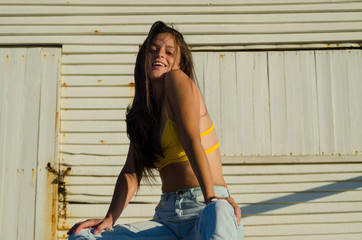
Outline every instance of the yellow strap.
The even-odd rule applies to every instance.
[[[208,154],[212,152],[218,148],[219,146],[219,142],[218,142],[213,146],[211,147],[206,150],[205,151],[206,154]]]
[[[166,103],[165,105],[166,116],[168,120],[169,119],[168,112],[166,107]]]
[[[200,134],[201,138],[202,137],[210,133],[214,128],[214,124],[212,122],[212,124],[209,129],[208,129]]]

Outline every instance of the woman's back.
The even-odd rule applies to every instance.
[[[208,113],[202,96],[198,88],[194,82],[189,79],[185,84],[191,84],[191,88],[195,90],[198,100],[194,101],[200,105],[197,108],[199,112],[199,125],[201,141],[202,146],[205,151],[210,167],[213,184],[220,186],[226,186],[222,173],[220,150],[218,146],[218,141],[212,121]],[[186,159],[179,156],[182,160],[178,162],[174,160],[173,163],[167,164],[160,169],[159,170],[162,182],[162,192],[171,192],[179,189],[199,186],[199,184],[190,163],[186,156]],[[168,145],[164,146],[162,144],[162,140],[164,140],[169,128],[175,128],[178,132],[177,123],[176,125],[177,120],[170,103],[169,99],[175,97],[169,93],[168,85],[166,82],[163,96],[167,96],[160,107],[161,111],[160,128],[158,139],[159,139],[163,148],[167,155],[168,149],[167,150]],[[172,79],[166,78],[165,81],[172,81]],[[191,105],[190,108],[196,107]]]

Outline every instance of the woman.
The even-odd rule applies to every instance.
[[[104,219],[91,219],[77,224],[69,230],[70,239],[184,239],[243,239],[243,229],[240,223],[241,214],[240,209],[234,200],[229,194],[222,173],[221,159],[217,137],[211,120],[200,92],[195,82],[191,53],[179,32],[161,22],[155,22],[152,27],[138,54],[135,69],[135,98],[127,113],[127,132],[131,142],[126,162],[118,178],[110,207]],[[112,227],[129,202],[139,186],[142,177],[153,178],[153,168],[158,169],[162,183],[162,195],[153,219],[149,221],[122,225]]]

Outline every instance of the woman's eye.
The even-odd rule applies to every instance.
[[[167,54],[172,56],[173,54],[173,52],[167,52]]]

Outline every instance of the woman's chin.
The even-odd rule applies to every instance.
[[[166,73],[167,72],[163,72],[163,73],[150,74],[149,78],[154,81],[155,80],[162,80],[164,77]]]

